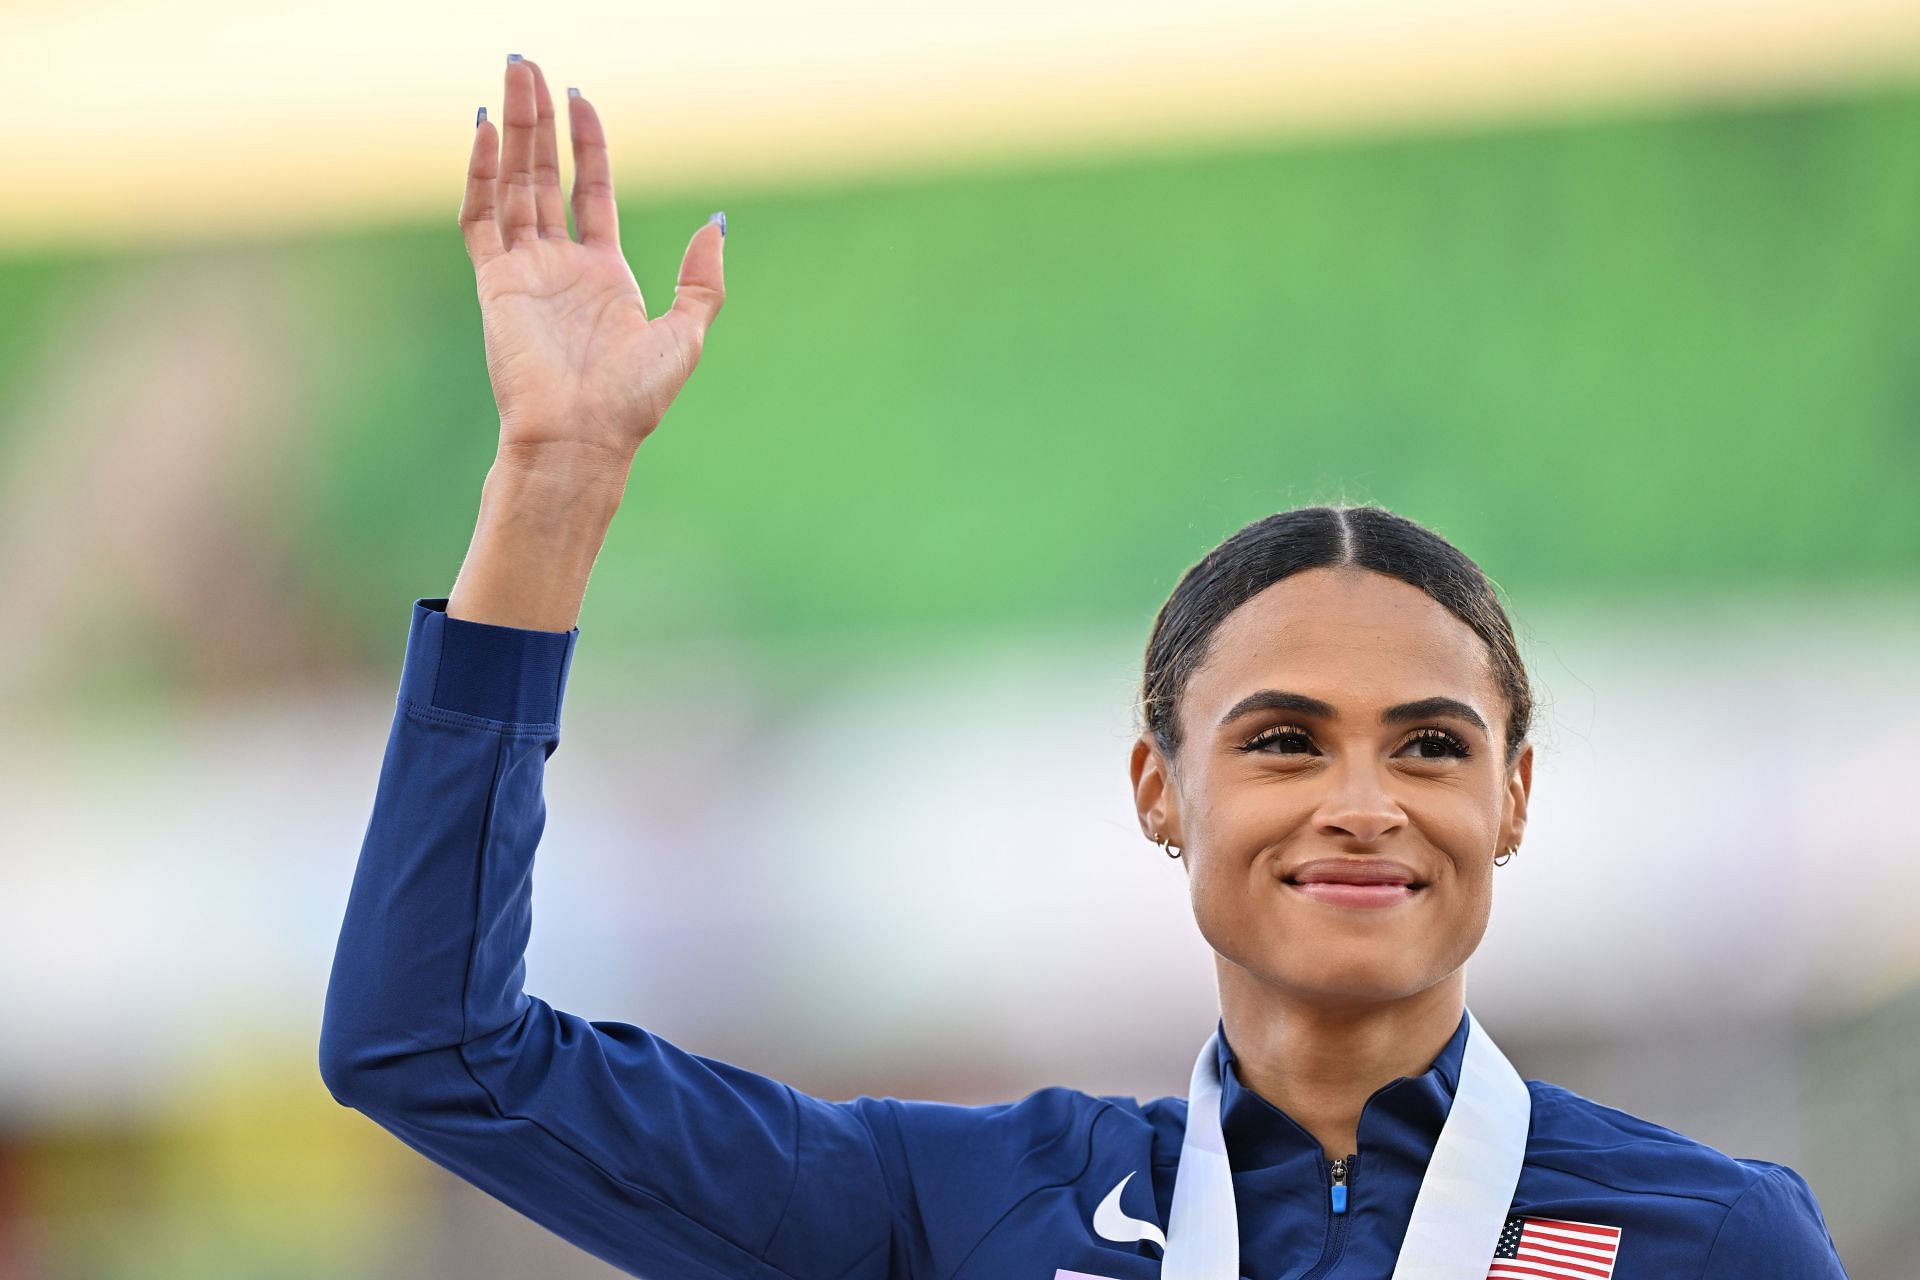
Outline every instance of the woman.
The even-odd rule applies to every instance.
[[[415,602],[391,736],[332,971],[319,1056],[328,1088],[419,1151],[615,1266],[646,1276],[948,1280],[1533,1277],[1734,1280],[1845,1276],[1810,1188],[1788,1167],[1736,1158],[1553,1085],[1521,1079],[1464,1005],[1464,967],[1488,925],[1492,875],[1521,845],[1531,784],[1530,693],[1508,620],[1478,567],[1435,534],[1379,509],[1308,508],[1243,528],[1187,573],[1156,618],[1145,656],[1144,723],[1129,764],[1142,833],[1184,864],[1197,923],[1216,953],[1221,1019],[1196,1059],[1188,1097],[1140,1101],[1053,1088],[988,1108],[881,1099],[826,1102],[619,1023],[588,1023],[522,991],[532,864],[585,585],[636,452],[691,373],[723,297],[723,216],[692,236],[671,308],[650,320],[620,252],[607,149],[594,108],[570,91],[578,243],[568,237],[550,98],[538,66],[513,57],[507,67],[504,153],[481,109],[460,222],[475,267],[501,430],[472,546],[450,597]]]

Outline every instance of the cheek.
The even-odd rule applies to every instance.
[[[1404,805],[1412,824],[1443,858],[1453,874],[1471,879],[1489,873],[1504,815],[1505,795],[1495,782],[1476,778],[1470,782],[1424,793]]]
[[[1463,829],[1452,834],[1453,843],[1446,847],[1446,876],[1444,882],[1435,886],[1440,892],[1434,942],[1441,955],[1442,966],[1449,969],[1463,963],[1477,949],[1490,923],[1493,889],[1492,843],[1497,831],[1482,820],[1464,825]]]
[[[1483,874],[1472,878],[1469,892],[1453,920],[1452,939],[1453,944],[1443,965],[1450,970],[1466,963],[1482,942],[1490,921],[1492,899],[1490,877]]]
[[[1204,932],[1211,932],[1240,896],[1228,891],[1221,882],[1218,859],[1199,855],[1189,850],[1185,859],[1189,895],[1194,915]]]
[[[1191,779],[1181,801],[1181,813],[1198,848],[1191,842],[1184,860],[1193,912],[1204,929],[1225,929],[1253,914],[1253,877],[1259,874],[1252,865],[1260,851],[1288,832],[1299,818],[1277,804],[1275,795],[1215,777],[1201,775]]]
[[[1203,937],[1215,951],[1236,958],[1263,947],[1270,940],[1267,935],[1275,928],[1272,900],[1264,900],[1249,879],[1250,869],[1245,861],[1216,854],[1193,857],[1188,862],[1188,887],[1193,916]]]

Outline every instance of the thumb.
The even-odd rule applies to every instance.
[[[723,247],[725,231],[725,214],[717,211],[692,237],[682,263],[670,311],[689,332],[692,343],[696,349],[725,301]]]

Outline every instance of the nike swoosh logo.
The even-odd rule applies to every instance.
[[[1102,1238],[1117,1243],[1133,1243],[1139,1241],[1149,1241],[1159,1246],[1164,1255],[1166,1240],[1160,1228],[1153,1223],[1128,1216],[1120,1207],[1120,1199],[1133,1174],[1129,1172],[1107,1195],[1094,1212],[1092,1223],[1095,1233]]]

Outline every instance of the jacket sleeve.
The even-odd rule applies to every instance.
[[[319,1042],[319,1068],[329,1090],[419,1152],[592,1254],[633,1275],[711,1280],[887,1280],[897,1269],[893,1198],[864,1106],[813,1099],[764,1076],[686,1052],[639,1027],[570,1015],[523,991],[534,851],[544,827],[543,771],[558,744],[560,709],[578,633],[533,631],[449,618],[442,598],[416,600],[392,727],[334,958]]]
[[[1701,1280],[1846,1280],[1846,1274],[1811,1188],[1799,1174],[1784,1165],[1747,1160],[1765,1171],[1729,1208],[1711,1248]]]

